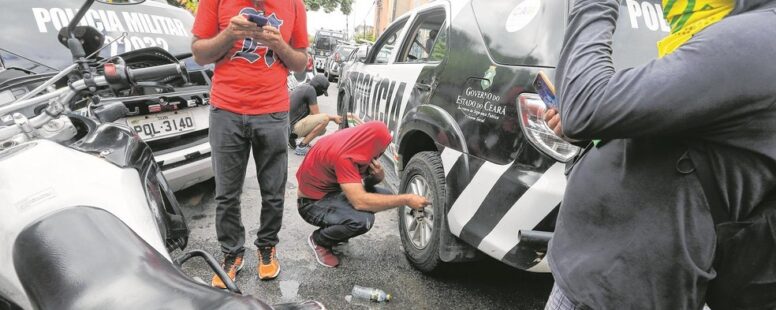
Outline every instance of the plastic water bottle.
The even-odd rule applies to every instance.
[[[359,286],[360,285],[355,285],[352,290],[351,294],[354,299],[368,300],[374,302],[387,302],[391,300],[392,296],[383,291],[379,289]]]

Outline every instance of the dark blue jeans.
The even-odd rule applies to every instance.
[[[212,159],[216,185],[216,231],[223,253],[237,254],[244,251],[245,230],[241,220],[241,203],[240,199],[250,153],[252,149],[262,201],[261,206],[260,225],[255,243],[256,247],[275,246],[278,242],[278,233],[281,228],[287,172],[287,137],[289,124],[287,112],[283,112],[260,115],[242,115],[211,107],[209,137],[212,150]]]
[[[340,192],[334,192],[327,195],[322,200],[311,200],[302,198],[298,199],[298,210],[302,218],[307,222],[320,228],[313,233],[313,240],[319,245],[330,248],[338,243],[347,241],[351,238],[361,235],[369,231],[373,226],[375,218],[373,212],[362,211],[356,210],[347,199],[344,193]],[[391,191],[376,187],[366,187],[368,192],[392,195]]]

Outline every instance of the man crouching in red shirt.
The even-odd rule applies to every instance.
[[[319,140],[311,149],[302,163],[296,175],[299,184],[298,197],[298,211],[305,221],[320,228],[312,233],[308,238],[308,243],[313,250],[318,262],[327,267],[337,267],[340,261],[331,251],[332,246],[364,233],[371,229],[374,222],[374,213],[405,205],[415,209],[421,209],[430,204],[426,198],[413,194],[392,195],[386,190],[374,187],[384,179],[384,171],[378,160],[391,141],[391,137],[387,127],[383,123],[374,121],[356,127],[342,130]]]
[[[252,149],[262,201],[260,225],[254,244],[258,247],[259,263],[257,267],[259,278],[263,280],[275,278],[281,270],[275,251],[282,219],[287,171],[287,147],[289,99],[286,85],[288,70],[303,70],[308,59],[305,49],[308,45],[305,7],[302,0],[201,0],[192,31],[194,36],[192,51],[195,61],[200,64],[216,63],[211,92],[211,106],[209,134],[216,185],[216,232],[224,257],[223,266],[232,280],[243,265],[245,230],[241,220],[241,206],[240,199],[250,153]],[[267,21],[261,27],[245,18],[252,15],[263,16],[256,19]],[[211,284],[216,287],[225,287],[220,278],[214,276]]]

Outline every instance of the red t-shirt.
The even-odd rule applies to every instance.
[[[308,153],[299,168],[296,175],[299,186],[300,195],[312,199],[322,199],[326,194],[337,191],[341,191],[339,184],[360,183],[367,174],[369,165],[372,159],[379,157],[385,150],[391,141],[391,136],[385,124],[377,121],[371,121],[356,127],[345,129],[320,139]]]
[[[236,113],[254,115],[289,111],[287,84],[288,69],[272,51],[249,38],[236,40],[226,56],[216,63],[211,92],[211,105]],[[294,49],[307,48],[309,44],[306,21],[306,10],[302,0],[264,0],[263,5],[255,6],[253,0],[200,0],[192,32],[194,36],[203,39],[212,38],[228,26],[231,18],[239,14],[251,13],[265,15],[269,20],[269,24],[279,29],[286,42]]]

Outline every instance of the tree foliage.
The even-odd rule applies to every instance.
[[[362,32],[359,32],[354,34],[354,38],[355,42],[366,41],[374,43],[376,39],[374,33],[372,32],[367,32],[366,34]]]
[[[193,14],[196,14],[196,11],[198,6],[199,0],[167,0],[168,3],[175,6],[181,7],[189,11]]]
[[[341,11],[344,15],[349,15],[352,10],[352,4],[353,0],[303,0],[308,10],[315,11],[322,9],[327,13],[331,13],[339,7]]]

